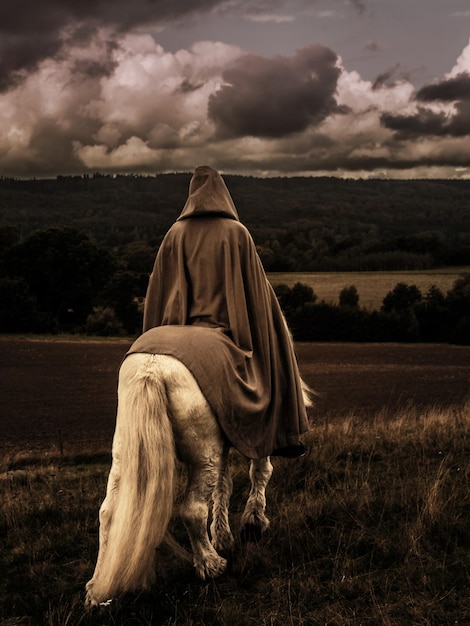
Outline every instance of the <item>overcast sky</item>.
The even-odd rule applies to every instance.
[[[328,175],[354,177],[435,177],[470,178],[470,6],[467,0],[105,0],[87,2],[83,0],[2,0],[0,7],[0,176],[43,177],[99,171],[146,173],[193,170],[198,164],[209,164],[223,172],[255,175]]]

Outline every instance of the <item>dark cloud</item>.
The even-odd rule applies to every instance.
[[[53,119],[45,119],[36,125],[29,141],[28,147],[19,155],[10,157],[2,162],[1,168],[4,175],[23,176],[49,176],[59,174],[78,174],[84,171],[83,163],[75,156],[72,147],[74,141],[87,138],[99,128],[95,123],[85,120],[79,120],[69,129],[60,128]]]
[[[383,46],[380,41],[374,40],[373,40],[366,42],[366,43],[364,47],[368,52],[372,52],[374,53],[379,52],[383,50]]]
[[[393,67],[377,75],[371,84],[374,91],[383,87],[387,87],[388,88],[396,86],[404,82],[411,82],[413,72],[416,70],[409,70],[403,67],[400,63],[396,63]]]
[[[61,43],[55,32],[51,33],[44,33],[44,35],[37,39],[34,46],[31,45],[32,33],[14,35],[2,33],[0,26],[0,91],[3,91],[11,85],[17,83],[20,78],[19,73],[22,70],[29,70],[34,68],[39,60],[50,56],[54,56],[61,48]]]
[[[417,93],[416,97],[418,101],[426,102],[439,101],[449,102],[463,100],[470,100],[470,74],[463,72],[454,77],[444,80],[434,84],[423,86]]]
[[[317,44],[298,51],[293,57],[277,56],[269,59],[253,55],[241,57],[232,68],[226,70],[223,76],[226,83],[219,91],[212,95],[209,101],[209,117],[216,123],[219,137],[253,136],[268,138],[277,138],[304,130],[312,123],[318,123],[334,112],[339,112],[335,97],[337,81],[341,71],[337,66],[337,55],[328,48]]]
[[[414,168],[429,167],[470,167],[470,154],[463,152],[453,152],[452,150],[430,151],[426,154],[415,155],[411,152],[397,150],[391,147],[386,155],[364,155],[353,152],[348,145],[341,143],[326,146],[321,150],[321,144],[315,136],[313,149],[307,153],[293,152],[287,161],[283,153],[275,153],[269,156],[269,167],[274,171],[293,174],[308,171],[326,171],[331,174],[345,172],[362,172],[379,173],[397,171],[412,173]],[[230,152],[219,157],[220,167],[229,170],[237,170],[240,166],[240,156]],[[248,170],[256,171],[259,167],[259,155],[252,155],[248,154],[243,155],[243,166]]]
[[[89,0],[41,0],[41,2],[31,2],[31,0],[18,0],[14,2],[8,0],[0,4],[0,27],[3,32],[12,34],[27,33],[36,33],[39,37],[42,32],[50,32],[69,24],[86,22],[100,24],[114,24],[125,29],[141,24],[175,19],[194,12],[209,10],[228,0],[135,0],[131,2],[122,0],[103,0],[96,2]]]
[[[83,0],[43,0],[36,2],[29,0],[5,1],[0,2],[0,90],[4,90],[21,79],[21,73],[33,70],[39,62],[58,53],[66,41],[77,43],[77,40],[86,41],[95,29],[101,26],[109,26],[117,32],[123,32],[137,26],[152,23],[162,23],[169,20],[174,20],[193,13],[210,10],[224,4],[227,0],[131,0],[102,0],[98,2]]]
[[[106,62],[106,63],[99,61],[88,59],[76,59],[73,64],[73,72],[83,75],[89,78],[96,78],[98,79],[105,76],[109,76],[112,70],[115,66],[115,63]]]
[[[35,2],[28,0],[3,0],[0,4],[0,91],[4,91],[10,86],[18,82],[26,72],[34,70],[38,63],[47,58],[56,56],[67,43],[77,44],[88,39],[98,27],[107,26],[117,35],[136,27],[152,24],[161,25],[190,16],[199,16],[207,12],[232,13],[242,13],[248,10],[252,13],[260,12],[264,13],[284,4],[283,0],[131,0],[42,0]],[[365,9],[364,0],[349,0],[359,13],[363,13]]]
[[[382,125],[391,130],[396,131],[398,139],[404,139],[417,136],[436,135],[443,135],[447,133],[444,130],[446,125],[447,119],[444,113],[437,113],[425,108],[419,108],[417,114],[413,115],[402,115],[382,114],[381,119]]]
[[[373,90],[376,90],[384,86],[392,86],[395,82],[395,77],[397,70],[401,67],[398,62],[394,67],[378,75],[373,82],[372,87]]]
[[[53,120],[46,120],[37,126],[31,138],[29,148],[32,155],[35,155],[34,166],[39,176],[54,171],[63,172],[61,171],[77,172],[83,169],[83,165],[74,155],[71,149],[72,141],[84,137],[88,137],[90,132],[94,129],[77,128],[76,124],[72,133],[59,128]],[[83,120],[80,125],[83,126]]]
[[[456,106],[456,113],[453,117],[449,125],[450,129],[450,134],[457,137],[466,136],[470,136],[470,101],[460,101]]]
[[[200,82],[194,83],[187,79],[187,78],[182,81],[177,90],[178,91],[182,93],[191,93],[197,91],[203,87],[204,83]]]
[[[395,115],[385,114],[381,116],[381,122],[386,128],[395,131],[397,139],[408,139],[423,136],[442,136],[461,137],[470,135],[470,74],[463,72],[455,76],[421,88],[416,95],[416,101],[424,103],[454,102],[454,109],[452,113],[433,110],[421,104],[414,115]]]
[[[442,136],[461,137],[470,135],[470,102],[461,102],[456,105],[456,109],[454,114],[449,116],[442,112],[436,112],[421,106],[415,115],[395,115],[383,114],[381,117],[382,124],[387,128],[396,132],[396,139],[412,139],[417,137],[430,136],[434,136],[438,137]]]

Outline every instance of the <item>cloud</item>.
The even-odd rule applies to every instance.
[[[222,170],[254,175],[275,174],[317,174],[351,176],[470,176],[468,142],[470,131],[470,100],[467,89],[470,66],[470,45],[465,48],[448,74],[418,90],[394,69],[373,81],[363,79],[358,72],[348,70],[336,52],[322,46],[311,46],[285,56],[266,57],[250,55],[238,47],[212,41],[200,41],[186,49],[168,52],[150,36],[139,32],[119,33],[112,26],[80,30],[70,28],[62,37],[59,53],[41,60],[0,95],[0,175],[28,176],[51,176],[95,171],[116,172],[149,172],[189,170],[203,161]]]
[[[417,105],[412,113],[404,114],[392,114],[384,113],[381,118],[383,125],[396,133],[396,138],[400,140],[431,136],[436,137],[463,137],[470,136],[470,42],[460,56],[451,71],[440,80],[422,87],[417,91],[415,98]]]
[[[368,52],[372,52],[374,53],[382,51],[384,48],[384,46],[380,41],[376,40],[369,40],[371,41],[367,41],[364,47]]]
[[[41,61],[58,56],[63,48],[86,43],[100,30],[107,28],[112,40],[140,26],[161,25],[192,15],[201,15],[212,11],[229,9],[236,10],[245,4],[244,0],[153,0],[102,0],[98,2],[79,0],[42,0],[38,3],[27,0],[19,0],[15,2],[7,1],[0,3],[0,90],[5,90],[21,81],[27,72],[33,71]],[[249,6],[257,6],[262,0],[257,0]]]
[[[425,136],[443,137],[447,135],[451,137],[464,137],[470,135],[470,102],[459,102],[456,105],[454,114],[449,115],[444,112],[438,112],[420,106],[414,115],[382,115],[382,123],[388,128],[397,132],[397,139],[410,139],[414,137]]]
[[[337,65],[338,57],[332,50],[320,45],[314,45],[298,51],[291,57],[278,56],[271,58],[249,55],[239,58],[234,65],[223,73],[224,84],[220,90],[210,96],[208,112],[210,119],[215,123],[219,137],[236,137],[243,136],[266,137],[280,137],[305,130],[310,124],[316,124],[338,109],[335,97],[336,86],[340,71]]]
[[[448,102],[462,100],[470,100],[470,74],[465,71],[455,76],[450,77],[434,84],[424,86],[418,91],[416,96],[417,100],[424,102],[443,101]]]
[[[60,173],[76,173],[99,166],[110,171],[168,169],[164,161],[170,162],[170,152],[192,148],[207,141],[213,130],[206,113],[208,96],[220,87],[222,70],[242,53],[239,48],[218,43],[200,42],[188,50],[168,54],[148,35],[126,35],[109,47],[107,31],[98,31],[87,45],[75,44],[64,49],[60,58],[44,60],[16,86],[0,96],[0,175],[38,176],[53,175]],[[150,166],[152,150],[155,159]]]
[[[21,81],[26,74],[36,69],[40,62],[60,55],[64,46],[69,47],[79,43],[83,45],[104,28],[109,30],[111,40],[119,39],[123,34],[142,28],[162,29],[167,25],[189,17],[201,19],[210,13],[241,15],[253,21],[271,21],[279,24],[294,21],[293,15],[286,0],[134,0],[102,0],[98,2],[83,0],[42,0],[34,3],[29,0],[5,1],[0,3],[0,92]],[[365,7],[364,0],[348,0],[358,13],[363,14]],[[310,0],[297,0],[301,6],[310,7]]]
[[[26,175],[32,172],[36,175],[48,174],[56,168],[60,172],[65,166],[77,170],[81,164],[72,157],[70,147],[73,140],[87,140],[99,127],[99,122],[84,114],[86,106],[100,95],[100,82],[104,76],[108,76],[113,65],[105,32],[84,46],[76,46],[56,60],[45,59],[37,69],[24,77],[16,86],[0,96],[0,171],[7,173],[11,171]]]
[[[437,137],[449,136],[452,137],[466,137],[470,136],[470,102],[462,102],[456,104],[454,113],[450,115],[443,111],[436,111],[429,108],[419,107],[415,113],[411,115],[390,114],[384,113],[381,117],[382,124],[387,128],[395,132],[397,140],[410,140],[414,138],[430,136]]]
[[[431,110],[424,108],[418,108],[418,111],[412,115],[402,115],[385,113],[381,115],[381,121],[385,127],[396,132],[398,139],[409,139],[413,137],[425,135],[432,135],[437,136],[449,134],[445,131],[447,119],[444,113],[437,113]]]
[[[251,13],[245,15],[245,19],[255,22],[259,23],[263,23],[272,22],[278,24],[294,22],[296,18],[292,15],[280,14],[269,13],[269,14],[264,13],[262,14],[249,14]]]
[[[375,90],[385,85],[389,85],[393,84],[395,75],[400,67],[400,64],[396,64],[394,67],[378,75],[375,79],[371,87]]]
[[[345,15],[342,12],[334,10],[324,10],[310,9],[306,11],[306,14],[313,17],[317,19],[344,19]]]

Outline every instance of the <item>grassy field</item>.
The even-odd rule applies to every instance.
[[[268,277],[273,286],[280,284],[285,284],[291,287],[298,281],[312,287],[319,301],[323,300],[328,303],[338,304],[339,294],[344,287],[355,286],[359,295],[359,305],[364,308],[372,310],[380,309],[384,296],[400,282],[410,285],[416,285],[424,295],[432,285],[436,286],[445,294],[453,285],[456,279],[470,271],[470,267],[448,268],[438,270],[397,272],[357,272],[283,273],[269,273]]]
[[[216,580],[204,583],[196,581],[190,564],[161,548],[158,553],[158,582],[149,593],[126,597],[92,613],[83,612],[83,586],[92,573],[97,549],[97,511],[104,492],[109,459],[56,459],[40,462],[23,456],[0,469],[2,553],[0,559],[0,621],[1,625],[56,626],[145,625],[205,626],[318,625],[390,626],[470,624],[470,466],[469,405],[460,409],[416,411],[412,407],[392,415],[363,420],[360,414],[314,427],[308,438],[309,455],[298,461],[274,459],[275,470],[267,492],[272,528],[259,544],[237,544],[228,572]],[[246,461],[234,452],[232,462],[235,489],[231,510],[235,532],[248,489]],[[186,547],[188,542],[178,519],[171,523],[176,538]]]

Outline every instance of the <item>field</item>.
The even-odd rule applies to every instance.
[[[338,304],[339,294],[344,287],[355,286],[359,295],[359,306],[371,310],[376,310],[380,309],[384,296],[400,282],[410,285],[416,285],[424,295],[433,284],[445,294],[451,289],[456,279],[463,275],[470,272],[470,267],[448,268],[439,270],[396,272],[358,272],[282,273],[270,273],[268,276],[272,285],[285,284],[291,287],[298,281],[312,287],[319,301],[323,300],[328,303]]]
[[[470,624],[470,402],[470,348],[443,345],[351,344],[297,344],[299,363],[305,380],[317,390],[316,407],[311,413],[312,429],[306,438],[309,454],[298,461],[274,459],[275,471],[267,492],[271,529],[258,545],[237,543],[228,571],[219,579],[203,583],[196,581],[191,564],[164,548],[158,549],[158,583],[148,594],[134,594],[90,614],[83,612],[83,586],[92,573],[97,547],[97,511],[104,494],[115,414],[116,369],[130,342],[123,340],[94,341],[58,338],[49,341],[1,337],[0,342],[0,446],[5,452],[0,469],[0,505],[4,514],[0,522],[0,623],[4,626],[102,626],[107,625],[228,626],[271,625],[389,626]],[[246,461],[233,452],[234,495],[231,508],[235,533],[248,488]],[[172,531],[184,549],[189,547],[180,520],[173,520]],[[179,493],[183,488],[185,475],[181,473]]]
[[[60,452],[71,453],[109,450],[114,429],[116,398],[117,373],[121,361],[130,344],[127,339],[93,341],[76,338],[36,339],[20,339],[3,336],[0,340],[0,414],[3,422],[0,431],[0,448],[11,455],[17,452],[40,453]],[[355,412],[370,418],[387,410],[392,413],[411,404],[421,409],[437,406],[463,405],[470,391],[470,347],[437,345],[298,343],[296,348],[302,373],[306,381],[318,394],[312,419],[319,423]]]

